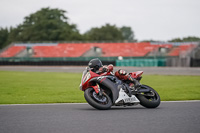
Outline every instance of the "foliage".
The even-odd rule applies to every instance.
[[[127,42],[131,42],[135,41],[134,38],[134,33],[131,28],[132,27],[128,27],[124,26],[120,28],[120,30],[122,33],[123,39],[129,41]]]
[[[53,9],[46,7],[48,8],[43,8],[36,12],[25,17],[23,23],[18,25],[17,27],[3,28],[0,27],[0,49],[13,42],[42,42],[49,41],[53,42],[64,41],[112,41],[110,42],[123,41],[134,42],[136,41],[133,30],[132,31],[131,27],[126,26],[118,27],[116,25],[112,25],[108,23],[104,25],[99,28],[97,27],[93,27],[83,34],[80,34],[75,24],[70,24],[67,16],[64,15],[68,12],[57,8]],[[188,36],[190,37],[180,38],[176,38],[169,41],[171,42],[185,42],[200,41],[200,37]],[[157,42],[159,41],[151,40],[145,40],[142,42]]]
[[[19,104],[42,103],[58,103],[85,102],[83,92],[79,90],[79,86],[81,77],[81,74],[77,73],[67,73],[45,72],[18,72],[4,71],[0,71],[0,104]],[[200,100],[200,76],[179,76],[173,75],[175,76],[155,75],[144,75],[141,81],[142,84],[145,84],[150,86],[157,90],[160,95],[162,101],[179,100]]]
[[[84,35],[86,39],[86,40],[97,41],[119,41],[123,40],[123,37],[121,32],[119,28],[118,28],[114,25],[106,24],[106,25],[99,28],[93,28],[85,33]]]
[[[58,41],[62,40],[68,41],[75,40],[79,40],[82,38],[81,37],[78,30],[76,29],[76,25],[74,24],[69,24],[68,22],[68,18],[63,14],[67,12],[66,11],[58,9],[42,8],[42,9],[38,11],[35,13],[28,15],[30,16],[25,17],[23,24],[18,25],[16,29],[15,27],[12,31],[11,29],[11,38],[9,38],[13,41],[20,41],[24,42],[31,41]]]
[[[154,40],[150,39],[151,40],[143,40],[139,42],[162,42],[158,40]]]
[[[168,40],[168,42],[196,42],[200,41],[200,38],[199,37],[191,36],[187,36],[189,37],[179,38],[175,38],[171,40]],[[159,40],[154,40],[150,39],[152,40],[144,40],[140,42],[163,42]]]
[[[92,28],[84,34],[84,38],[87,40],[92,41],[112,41],[114,42],[119,41],[123,41],[127,40],[125,41],[133,42],[134,40],[134,34],[131,28],[132,27],[128,27],[124,26],[120,28],[114,25],[106,24],[101,27],[99,29],[98,27]]]
[[[1,48],[12,42],[40,42],[51,41],[55,42],[62,41],[123,41],[125,40],[131,42],[129,41],[134,41],[134,34],[131,28],[131,27],[124,26],[120,28],[119,28],[114,25],[106,24],[103,26],[99,28],[94,27],[92,28],[87,32],[83,34],[80,34],[75,24],[70,24],[69,21],[68,17],[65,16],[66,12],[66,11],[59,9],[42,8],[42,9],[30,15],[25,17],[23,23],[18,25],[17,27],[10,27],[9,31],[6,27],[6,29],[1,28],[0,31],[0,48]]]
[[[7,28],[0,28],[0,49],[7,45],[8,44],[7,39],[8,41],[9,32]]]
[[[171,40],[168,41],[170,42],[193,42],[200,41],[200,38],[199,37],[191,36],[187,36],[189,37],[185,37],[181,39],[182,38],[175,38]]]

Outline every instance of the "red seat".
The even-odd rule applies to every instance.
[[[34,49],[35,53],[34,57],[79,57],[81,56],[93,47],[98,47],[102,49],[102,56],[105,57],[111,57],[122,56],[126,57],[137,56],[144,56],[157,47],[160,47],[157,45],[152,45],[149,43],[80,43],[76,44],[66,43],[61,43],[63,44],[59,44],[56,46],[35,46]]]
[[[14,57],[15,56],[23,50],[26,49],[26,46],[12,46],[10,47],[6,50],[0,54],[0,57]]]
[[[150,43],[143,42],[141,43],[61,43],[57,45],[51,46],[35,46],[33,47],[34,53],[34,57],[80,57],[85,53],[91,49],[93,47],[98,47],[102,49],[102,57],[115,57],[119,56],[128,57],[133,57],[146,56],[148,53],[153,51],[161,47],[172,49],[174,45],[170,44],[160,44],[154,45]],[[181,45],[176,49],[172,50],[169,55],[171,56],[175,56],[179,55],[180,50],[184,51],[194,46],[195,45]]]
[[[79,57],[85,53],[86,51],[90,49],[90,46],[86,44],[75,44],[65,43],[67,44],[62,43],[64,44],[59,44],[55,46],[35,46],[33,47],[34,53],[34,57]]]
[[[172,48],[172,52],[171,50],[168,55],[171,56],[179,56],[180,54],[181,53],[186,52],[196,47],[196,45],[190,44],[184,44],[186,45],[181,45],[177,47],[176,46],[173,50]]]

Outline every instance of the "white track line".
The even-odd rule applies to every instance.
[[[32,105],[67,105],[72,104],[70,105],[83,104],[88,104],[86,103],[45,103],[43,104],[0,104],[0,106],[25,106],[29,105],[27,106]]]
[[[48,103],[50,104],[46,103],[48,104],[0,104],[0,106],[25,106],[29,105],[27,106],[32,105],[67,105],[72,104],[70,105],[84,104],[89,104],[87,103]],[[161,103],[183,103],[186,102],[184,103],[191,102],[200,102],[200,100],[187,100],[185,101],[161,101]]]
[[[182,102],[200,102],[200,100],[186,100],[184,101],[160,101],[163,103],[169,103]]]

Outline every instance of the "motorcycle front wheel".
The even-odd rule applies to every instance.
[[[89,88],[85,90],[84,95],[85,98],[88,103],[93,107],[100,110],[106,110],[111,108],[112,104],[112,102],[110,98],[107,94],[103,92],[102,96],[98,96],[100,95],[96,93],[93,88]]]
[[[148,89],[151,91],[149,92],[144,92],[140,94],[137,95],[137,97],[139,100],[141,105],[147,108],[155,108],[159,106],[160,104],[160,97],[158,93],[152,88],[146,85],[142,85],[141,88],[142,89]]]

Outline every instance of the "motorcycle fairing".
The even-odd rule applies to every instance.
[[[101,77],[96,77],[90,80],[89,82],[95,82],[99,84],[99,85],[103,85],[104,86],[112,92],[112,99],[113,103],[116,101],[119,95],[119,91],[117,85],[116,85],[111,81],[107,78],[105,77],[107,76],[99,76]]]
[[[100,76],[99,75],[91,71],[87,71],[87,68],[83,73],[82,77],[82,81],[80,85],[80,90],[84,91],[87,87],[88,89],[88,83],[92,78],[96,77]]]
[[[139,104],[140,102],[135,95],[132,95],[130,98],[125,91],[121,88],[120,87],[119,95],[118,99],[114,102],[116,103],[114,104],[119,105],[120,102],[123,101],[122,104],[126,103],[126,104],[130,103],[133,104],[131,103]]]
[[[99,89],[98,85],[102,85],[106,87],[106,89],[109,89],[111,91],[112,95],[112,99],[113,103],[116,101],[119,95],[119,92],[116,85],[112,82],[105,76],[102,76],[91,71],[86,68],[87,69],[83,72],[82,81],[80,85],[80,90],[85,91],[85,89],[90,88],[88,87],[92,87],[98,95],[99,91],[100,93],[100,87]],[[96,85],[92,84],[93,82],[97,83]]]

